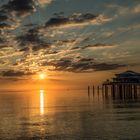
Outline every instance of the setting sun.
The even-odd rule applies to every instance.
[[[39,74],[39,77],[41,80],[45,79],[46,75],[44,73],[40,73],[42,74]]]

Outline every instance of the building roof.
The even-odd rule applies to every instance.
[[[116,78],[140,78],[140,73],[139,73],[132,71],[128,71],[118,74],[116,74]]]
[[[103,84],[108,85],[115,83],[122,83],[120,84],[124,83],[127,84],[125,83],[129,83],[130,85],[130,83],[135,84],[133,83],[138,84],[140,84],[140,73],[139,73],[132,71],[128,71],[118,74],[115,75],[117,76],[111,79],[112,80],[107,80],[104,82],[103,83]]]

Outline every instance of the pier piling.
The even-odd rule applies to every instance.
[[[90,95],[90,86],[88,86],[88,98]]]

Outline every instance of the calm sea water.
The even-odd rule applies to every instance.
[[[62,140],[140,140],[140,97],[138,94],[136,98],[129,97],[125,99],[121,99],[118,97],[114,98],[109,94],[105,96],[102,93],[98,94],[90,95],[90,97],[87,96],[87,91],[74,90],[64,91],[49,91],[41,90],[39,91],[17,92],[1,92],[0,95],[0,139],[10,139],[8,140],[17,139],[21,140],[24,139],[26,140],[31,139]]]

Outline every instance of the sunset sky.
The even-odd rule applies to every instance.
[[[140,69],[140,62],[139,58],[140,50],[140,0],[0,0],[0,89],[7,89],[52,88],[60,89],[63,88],[83,88],[90,84],[98,84],[117,73],[127,70],[133,70],[139,73]],[[42,79],[38,75],[44,74],[46,78]]]

